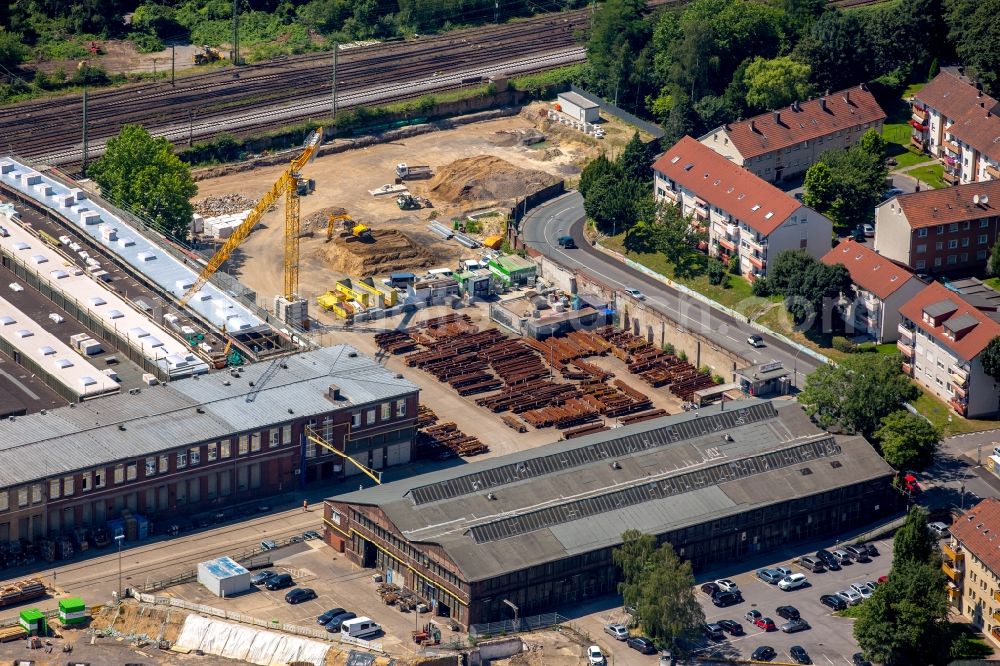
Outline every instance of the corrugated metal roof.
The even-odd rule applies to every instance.
[[[661,534],[748,510],[891,474],[892,470],[862,437],[835,438],[816,427],[795,402],[747,400],[721,410],[718,406],[629,426],[330,498],[338,502],[378,506],[410,541],[439,544],[470,581],[481,580],[576,554],[616,545],[626,527]],[[603,460],[587,457],[595,445],[611,448],[616,441],[636,445]],[[738,416],[719,427],[721,414]],[[663,442],[663,433],[673,433]]]
[[[338,345],[244,367],[237,378],[225,372],[192,378],[144,389],[138,395],[120,395],[0,422],[0,487],[8,487],[130,458],[138,458],[183,445],[213,440],[329,411],[391,399],[416,392],[418,388],[347,345]],[[335,404],[325,397],[331,385],[339,386],[344,401]]]

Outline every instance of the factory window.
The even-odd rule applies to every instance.
[[[376,409],[369,409],[366,413],[366,425],[371,425],[375,423],[376,419]]]
[[[958,259],[956,255],[948,255],[947,263],[950,264],[956,264]]]
[[[964,263],[968,261],[968,253],[961,253],[960,261]]]
[[[137,463],[134,462],[127,465],[126,470],[126,481],[132,481],[136,480],[137,476]]]
[[[392,414],[391,403],[383,403],[381,406],[381,421],[387,421],[392,418]]]
[[[49,499],[58,499],[60,496],[60,479],[53,479],[49,481],[50,488],[49,491]]]
[[[225,459],[229,458],[231,454],[231,442],[228,440],[224,440],[220,442],[220,458]]]
[[[916,262],[916,265],[917,269],[924,269],[926,266],[926,261],[921,259]]]
[[[949,226],[949,232],[954,232],[958,231],[958,224],[956,223],[951,223]]]
[[[916,246],[916,252],[919,253],[925,253],[927,248],[926,244],[920,244]]]
[[[187,467],[187,451],[181,451],[176,453],[176,469],[180,470]]]
[[[0,511],[7,511],[9,508],[8,491],[0,491]]]
[[[150,477],[155,475],[157,470],[155,457],[147,457],[145,460],[145,476]]]
[[[927,228],[919,228],[917,232],[917,236],[922,238],[927,236],[928,232]]]
[[[962,247],[969,247],[970,241],[971,240],[967,237],[966,237],[962,239],[962,244],[961,242]]]
[[[988,253],[986,250],[982,250],[977,252],[976,256],[978,261],[979,260],[984,260],[988,257]]]
[[[248,435],[240,435],[238,442],[238,455],[245,455],[248,451]]]
[[[209,443],[207,449],[207,460],[210,462],[217,460],[217,451],[218,443]]]
[[[261,435],[258,431],[251,434],[251,451],[256,452],[260,451],[261,447]]]
[[[953,239],[948,241],[948,249],[956,249],[958,246],[958,241],[957,239]]]
[[[963,230],[969,230],[971,226],[971,221],[967,220],[963,223]]]
[[[944,249],[944,245],[942,241],[938,241],[935,245],[935,250],[940,251]]]
[[[166,454],[161,454],[158,458],[158,465],[159,473],[165,473],[169,472],[169,458]]]
[[[406,399],[397,399],[396,402],[396,417],[406,417]]]
[[[278,428],[273,428],[269,430],[269,442],[268,444],[269,448],[275,448],[279,445],[280,441],[280,432]]]
[[[988,241],[988,236],[985,234],[983,234],[978,237],[978,244],[986,244]]]
[[[936,228],[936,232],[938,235],[942,235],[944,233],[945,229],[944,225],[938,225]]]
[[[193,466],[200,464],[200,447],[190,447],[189,455],[190,465]]]
[[[18,507],[25,507],[28,503],[28,492],[27,487],[23,487],[18,489]]]
[[[68,497],[74,495],[74,476],[69,476],[64,478],[63,483],[63,492],[64,496]]]
[[[101,488],[105,487],[106,482],[106,478],[105,474],[106,470],[103,468],[94,471],[95,484],[95,488]]]
[[[124,464],[117,464],[114,469],[114,484],[121,484],[124,480]]]
[[[352,428],[357,428],[361,426],[361,412],[354,412],[351,416],[351,424]]]
[[[988,228],[989,224],[989,220],[985,218],[980,220],[980,228]]]
[[[86,492],[92,489],[92,472],[84,472],[82,475],[82,491]]]
[[[292,443],[291,425],[286,425],[282,427],[282,442],[286,444]]]

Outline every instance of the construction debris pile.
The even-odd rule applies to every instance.
[[[600,419],[622,417],[651,410],[652,401],[620,379],[610,382],[614,374],[582,359],[589,356],[603,356],[614,350],[614,344],[593,333],[575,331],[562,338],[550,338],[543,342],[525,338],[510,338],[496,329],[480,330],[467,314],[451,314],[430,320],[410,329],[379,334],[375,341],[386,353],[405,354],[406,366],[422,369],[448,384],[461,396],[481,395],[475,403],[502,415],[503,422],[519,432],[526,432],[528,424],[537,429],[551,427],[565,430],[564,437],[568,438],[607,429]],[[451,423],[436,426],[432,423],[423,429],[427,436],[438,438],[463,437]],[[557,371],[564,381],[553,378]]]
[[[456,160],[442,168],[428,183],[429,194],[434,200],[459,205],[466,205],[473,202],[480,202],[490,205],[511,201],[555,184],[559,180],[556,176],[537,170],[520,168],[498,157],[483,155]]]
[[[408,612],[414,610],[421,601],[411,592],[403,589],[398,585],[390,583],[379,583],[376,590],[385,605],[395,606],[402,612]]]
[[[438,424],[438,417],[428,406],[421,405],[418,412],[416,445],[419,454],[438,459],[446,459],[455,455],[464,456],[470,456],[488,452],[489,448],[477,438],[466,435],[452,422]]]
[[[696,391],[715,386],[715,381],[709,373],[700,371],[691,364],[661,350],[644,339],[626,331],[617,330],[609,325],[597,330],[596,334],[612,345],[614,355],[626,363],[630,372],[638,375],[653,387],[667,386],[670,392],[685,402],[689,402]]]
[[[236,193],[232,193],[219,196],[210,196],[198,201],[193,202],[194,212],[206,217],[214,217],[233,214],[252,209],[256,206],[257,201]]]
[[[369,243],[358,243],[336,236],[320,251],[324,253],[327,264],[335,272],[355,276],[367,277],[399,271],[408,271],[419,268],[427,268],[434,265],[435,260],[431,253],[408,235],[395,229],[373,229],[371,232],[373,241]]]

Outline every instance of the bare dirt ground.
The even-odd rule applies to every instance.
[[[601,151],[616,153],[631,135],[631,128],[610,118],[605,123],[606,139],[596,140],[568,127],[544,120],[547,105],[539,103],[528,106],[517,116],[460,126],[398,141],[320,157],[304,169],[302,176],[316,180],[315,192],[301,199],[302,219],[333,208],[343,208],[356,220],[374,229],[395,229],[407,235],[414,243],[432,254],[434,266],[452,266],[460,259],[478,255],[453,241],[446,241],[426,230],[426,224],[435,219],[448,226],[451,219],[504,203],[524,193],[528,185],[546,177],[574,182],[583,164]],[[258,294],[260,303],[268,302],[281,290],[283,266],[283,204],[263,218],[263,226],[250,236],[230,263],[229,269]],[[401,212],[392,196],[371,197],[369,191],[394,181],[396,163],[430,165],[437,172],[460,174],[465,183],[444,183],[433,180],[411,182],[411,191],[431,198],[435,208]],[[301,238],[300,295],[312,299],[326,292],[336,280],[348,276],[330,263],[325,229],[312,228],[312,236]],[[236,193],[255,200],[274,183],[286,167],[274,166],[202,180],[196,200]],[[541,131],[546,139],[528,147],[520,139],[531,131]],[[471,157],[479,166],[471,172],[448,165]],[[439,192],[429,191],[436,185]]]
[[[127,74],[139,72],[169,72],[171,67],[171,48],[151,53],[139,53],[132,42],[116,40],[96,40],[102,53],[77,59],[55,60],[26,64],[26,69],[36,70],[51,73],[61,69],[66,72],[72,72],[82,59],[93,65],[101,67],[110,74]],[[203,50],[199,47],[192,45],[177,45],[174,54],[176,71],[194,67],[194,55]]]
[[[561,632],[552,630],[544,630],[523,636],[525,651],[508,659],[492,661],[495,666],[576,666],[587,663],[584,646],[570,636]]]

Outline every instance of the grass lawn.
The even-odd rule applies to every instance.
[[[884,354],[889,355],[899,353],[898,346],[894,343],[884,343],[882,344],[876,345],[876,352],[880,354]]]
[[[908,174],[918,179],[922,183],[936,189],[948,187],[942,178],[943,172],[943,165],[939,164],[933,165],[919,167],[908,172]]]
[[[994,420],[985,420],[965,419],[956,414],[942,401],[921,387],[922,395],[916,400],[911,403],[915,409],[941,430],[944,437],[948,437],[959,434],[989,430],[997,428],[998,422]]]
[[[1000,277],[993,277],[984,279],[984,283],[990,287],[995,290],[1000,291]]]
[[[883,128],[882,136],[888,142],[887,155],[895,159],[898,164],[891,169],[900,169],[934,159],[918,152],[910,146],[911,128],[906,122],[900,123],[886,123]]]

